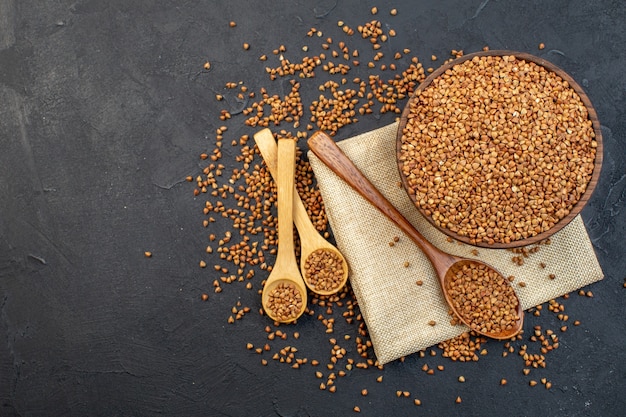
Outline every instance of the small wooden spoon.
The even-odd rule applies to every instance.
[[[437,274],[444,298],[454,312],[461,321],[482,335],[496,339],[507,339],[513,337],[521,331],[523,324],[523,310],[516,294],[517,303],[516,312],[518,319],[511,328],[500,332],[482,332],[474,327],[458,312],[448,291],[448,285],[454,274],[453,271],[465,265],[483,265],[497,273],[504,281],[508,282],[499,272],[492,267],[480,261],[454,256],[440,250],[423,237],[412,225],[375,187],[348,158],[328,135],[322,132],[315,132],[308,141],[308,145],[318,158],[324,162],[328,167],[391,220],[408,236],[416,243],[429,259]]]
[[[300,237],[301,247],[301,254],[300,269],[306,285],[312,291],[321,295],[328,295],[335,294],[345,286],[348,278],[348,264],[341,252],[333,245],[321,236],[309,218],[307,211],[297,192],[294,187],[293,200],[293,218]],[[312,253],[319,249],[331,251],[337,255],[341,259],[343,270],[343,275],[341,283],[331,290],[322,290],[317,288],[307,280],[305,264],[307,259]],[[275,181],[277,180],[277,149],[276,142],[270,130],[266,128],[256,133],[254,138],[260,151],[271,174]]]
[[[293,198],[295,174],[295,141],[291,139],[281,139],[278,143],[277,195],[278,205],[278,250],[276,261],[270,274],[265,283],[262,295],[262,305],[267,315],[275,321],[283,323],[291,323],[301,316],[306,309],[307,301],[307,291],[298,267],[294,251],[293,232]],[[282,286],[291,287],[292,291],[300,293],[300,303],[285,303],[284,309],[292,312],[278,315],[270,307],[273,292]]]

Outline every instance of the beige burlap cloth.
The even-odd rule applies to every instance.
[[[338,246],[348,261],[350,269],[350,281],[369,332],[378,361],[383,364],[454,337],[467,330],[465,326],[453,326],[433,268],[420,249],[390,221],[324,165],[313,153],[309,151],[308,156],[318,182],[330,224]],[[478,258],[494,266],[504,274],[515,276],[514,286],[525,310],[602,279],[603,275],[580,215],[551,238],[551,245],[541,245],[539,251],[530,255],[521,267],[512,262],[513,253],[505,249],[484,249],[447,241],[446,236],[437,230],[418,213],[403,188],[398,185],[400,180],[395,157],[396,122],[385,127],[339,142],[340,148],[383,194],[428,240],[443,250],[456,255]],[[401,239],[392,246],[388,245],[396,235]],[[424,285],[416,286],[416,280],[422,280]],[[472,254],[473,249],[478,249],[478,255]],[[431,320],[436,322],[435,326],[428,325]],[[525,282],[525,287],[519,286],[519,282]]]

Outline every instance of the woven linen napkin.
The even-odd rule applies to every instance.
[[[452,326],[445,301],[432,266],[420,249],[389,220],[328,168],[309,150],[308,156],[316,177],[325,205],[327,216],[339,249],[347,259],[350,269],[350,281],[366,324],[378,361],[383,364],[457,336],[469,329],[462,325]],[[536,253],[530,253],[521,267],[511,260],[517,254],[505,249],[484,249],[451,241],[421,216],[400,184],[400,179],[396,162],[395,145],[398,122],[339,142],[339,147],[398,210],[431,242],[444,251],[457,255],[479,259],[494,266],[506,276],[513,275],[515,279],[513,285],[525,310],[602,279],[603,275],[580,215],[553,236],[549,245],[541,245]],[[398,236],[399,241],[389,245]],[[423,285],[415,284],[420,279]]]

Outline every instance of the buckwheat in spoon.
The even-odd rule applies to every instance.
[[[269,317],[275,321],[283,323],[290,323],[298,319],[306,309],[307,301],[307,290],[299,271],[294,251],[293,232],[293,199],[295,172],[295,141],[291,139],[281,139],[278,143],[277,195],[278,205],[278,249],[276,261],[270,274],[265,283],[262,294],[262,303],[264,310]]]
[[[321,295],[330,295],[336,293],[345,286],[348,276],[348,266],[346,260],[336,247],[321,236],[311,221],[304,205],[294,187],[293,196],[293,219],[299,234],[301,246],[301,255],[300,270],[306,284],[311,291]],[[277,163],[277,148],[276,141],[269,129],[264,129],[253,135],[256,143],[274,180],[277,181],[279,177]]]
[[[308,141],[309,147],[319,159],[363,197],[377,208],[392,221],[409,237],[416,243],[429,259],[435,270],[445,299],[458,318],[471,329],[487,337],[498,339],[508,339],[519,333],[523,325],[523,310],[515,292],[507,279],[493,267],[477,260],[459,257],[443,252],[423,237],[401,213],[388,201],[348,158],[328,135],[322,132],[316,132]]]

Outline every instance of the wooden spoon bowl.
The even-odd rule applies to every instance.
[[[436,228],[450,237],[467,244],[489,248],[508,248],[525,246],[536,243],[549,237],[567,225],[573,218],[579,214],[591,196],[599,178],[603,159],[602,134],[597,115],[588,97],[575,80],[564,71],[553,64],[541,58],[526,53],[503,50],[497,51],[485,51],[469,54],[461,57],[441,66],[425,79],[418,87],[415,93],[409,100],[402,114],[399,124],[396,143],[397,159],[402,185],[420,213]],[[421,208],[416,194],[403,170],[403,162],[401,158],[403,151],[403,137],[407,131],[406,127],[410,120],[410,111],[414,101],[418,100],[417,94],[426,89],[438,78],[457,65],[476,57],[497,56],[510,56],[512,55],[519,59],[534,63],[557,75],[567,82],[572,89],[578,94],[587,111],[595,136],[597,146],[593,170],[585,191],[571,208],[570,212],[559,220],[549,229],[532,236],[508,242],[500,241],[489,242],[485,240],[477,239],[462,235],[446,227],[441,227],[430,214]]]

